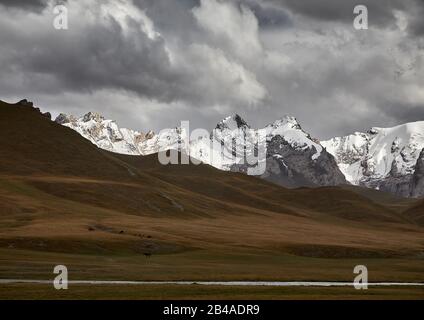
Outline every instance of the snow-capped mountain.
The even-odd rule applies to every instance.
[[[278,136],[284,137],[285,141],[295,149],[300,150],[313,150],[315,151],[312,156],[312,160],[315,160],[319,158],[323,150],[323,148],[318,141],[313,139],[310,135],[303,130],[300,125],[294,117],[285,116],[281,119],[276,121],[265,128],[266,132],[267,141],[270,142],[274,138]]]
[[[144,133],[124,128],[119,128],[115,121],[106,119],[98,113],[90,112],[79,118],[72,116],[68,116],[64,114],[60,114],[54,121],[78,132],[85,138],[89,140],[100,148],[117,153],[132,155],[146,155],[156,153],[165,150],[178,148],[178,141],[181,140],[181,130],[178,128],[163,131],[157,134],[151,131]]]
[[[246,161],[252,156],[260,143],[266,143],[264,131],[252,129],[246,121],[241,118],[238,114],[227,117],[218,123],[211,133],[203,136],[199,139],[191,139],[190,144],[190,155],[195,158],[200,160],[205,163],[222,170],[231,170],[231,167],[235,164]],[[260,142],[259,135],[263,131],[263,138]]]
[[[140,152],[137,146],[139,141],[140,141],[146,138],[142,133],[124,128],[119,128],[115,121],[107,120],[99,114],[90,112],[79,118],[62,114],[61,114],[56,118],[55,122],[59,123],[76,131],[96,145],[100,148],[113,152],[132,155],[138,155]]]
[[[265,127],[266,137],[266,159],[265,157],[266,168],[265,172],[261,174],[262,178],[287,187],[312,186],[326,186],[348,184],[338,167],[334,157],[325,150],[318,141],[305,132],[295,118],[286,116]],[[236,165],[232,167],[237,170],[245,171],[248,166],[244,165]]]
[[[119,128],[113,120],[107,120],[99,114],[89,113],[79,118],[62,114],[54,121],[76,131],[99,147],[112,152],[134,155],[147,155],[170,149],[179,150],[181,143],[186,145],[191,157],[221,170],[246,171],[285,186],[293,187],[304,186],[338,185],[346,182],[334,159],[319,143],[303,130],[295,118],[291,117],[285,117],[262,129],[253,129],[237,114],[228,117],[219,122],[212,132],[200,131],[198,135],[194,130],[189,138],[185,128],[166,129],[157,134],[152,132],[144,133],[123,128]]]
[[[391,128],[373,128],[364,134],[359,132],[343,137],[338,137],[320,143],[335,157],[340,169],[344,174],[347,180],[353,184],[366,186],[390,192],[404,196],[412,196],[417,193],[412,191],[412,186],[411,181],[416,169],[417,162],[424,147],[424,121],[402,124]]]

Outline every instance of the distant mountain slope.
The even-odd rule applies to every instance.
[[[88,113],[82,117],[78,118],[61,114],[55,122],[73,129],[102,149],[123,154],[138,155],[149,155],[161,151],[179,148],[179,143],[186,143],[188,151],[192,157],[221,170],[229,170],[245,172],[253,166],[244,166],[246,158],[251,157],[258,149],[259,142],[265,144],[268,151],[261,160],[266,166],[266,171],[258,169],[254,174],[281,185],[288,187],[311,186],[325,186],[338,185],[347,183],[332,157],[319,143],[303,130],[295,118],[291,117],[285,117],[262,129],[252,129],[245,120],[236,114],[228,117],[219,122],[211,133],[205,133],[189,141],[188,134],[184,128],[178,128],[163,130],[157,134],[150,132],[146,134],[118,127],[114,121],[106,120],[99,114]]]
[[[420,154],[424,147],[424,121],[409,123],[391,128],[372,128],[366,133],[360,133],[358,132],[348,136],[335,138],[321,142],[328,152],[334,155],[338,164],[348,181],[356,185],[360,185],[394,193],[403,196],[419,196],[424,194],[424,190],[420,186],[417,181],[414,186],[412,180]]]

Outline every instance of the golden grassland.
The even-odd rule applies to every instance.
[[[122,300],[227,300],[306,300],[387,300],[391,299],[422,300],[424,295],[424,289],[415,287],[402,287],[398,288],[388,287],[371,287],[367,290],[357,290],[353,288],[335,287],[279,287],[227,286],[177,285],[129,285],[125,286],[119,285],[105,285],[97,286],[73,285],[67,290],[55,290],[52,286],[40,284],[32,285],[24,284],[0,285],[0,299],[12,300],[17,299],[30,300],[34,299],[43,300]]]

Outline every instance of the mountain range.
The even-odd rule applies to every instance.
[[[151,131],[143,132],[119,127],[115,121],[106,119],[100,114],[90,112],[81,117],[61,114],[54,121],[76,131],[99,147],[112,152],[130,155],[148,155],[168,150],[178,150],[181,145],[186,145],[190,156],[221,170],[247,172],[247,170],[257,168],[260,161],[265,163],[264,169],[256,174],[265,179],[286,187],[302,187],[331,186],[351,184],[388,192],[404,197],[420,197],[424,195],[424,121],[405,124],[391,128],[372,128],[365,133],[357,132],[351,135],[335,138],[325,141],[319,141],[305,131],[294,117],[286,116],[261,129],[253,129],[240,115],[235,114],[220,121],[211,132],[190,139],[189,134],[185,128],[178,127],[161,130],[158,134]],[[253,167],[242,162],[248,154],[257,151],[258,137],[262,132],[264,139],[262,143],[266,143],[266,155]]]

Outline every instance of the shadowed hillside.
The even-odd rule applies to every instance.
[[[415,205],[412,206],[412,207],[405,211],[404,215],[410,219],[414,221],[415,221],[422,226],[424,226],[424,201],[422,200],[418,200]]]

